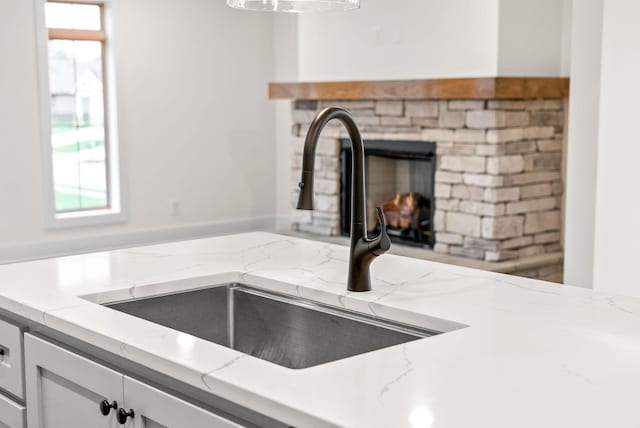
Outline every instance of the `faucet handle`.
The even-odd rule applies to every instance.
[[[391,241],[389,236],[387,232],[387,225],[385,217],[383,211],[381,207],[376,207],[376,211],[381,229],[380,234],[369,243],[369,252],[376,256],[379,256],[385,253],[390,249],[391,245]]]

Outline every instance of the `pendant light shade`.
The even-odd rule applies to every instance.
[[[335,10],[345,10],[356,9],[360,7],[360,0],[227,0],[227,5],[233,8],[258,11],[296,12],[324,11]]]

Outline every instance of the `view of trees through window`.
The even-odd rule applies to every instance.
[[[106,122],[105,117],[104,52],[105,35],[103,28],[102,5],[93,4],[67,3],[48,1],[45,10],[49,37],[48,48],[48,61],[51,117],[51,138],[53,162],[53,177],[55,209],[60,212],[105,208],[109,207]]]

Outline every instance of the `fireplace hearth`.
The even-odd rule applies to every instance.
[[[434,243],[434,229],[433,225],[434,205],[435,145],[429,142],[381,140],[364,140],[366,167],[366,191],[369,217],[367,221],[370,235],[375,237],[379,231],[379,225],[375,215],[375,206],[382,207],[388,226],[388,232],[393,242],[431,248]],[[342,139],[340,154],[340,222],[342,235],[348,236],[350,232],[351,196],[350,191],[352,156],[348,140]]]

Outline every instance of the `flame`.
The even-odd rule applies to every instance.
[[[400,193],[397,193],[393,201],[393,203],[396,207],[400,207],[401,197]]]
[[[415,202],[414,193],[412,192],[410,192],[408,197],[407,200],[408,204],[410,207],[414,207],[415,206]]]

